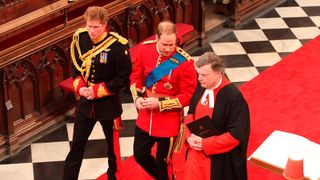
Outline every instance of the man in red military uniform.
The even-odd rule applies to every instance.
[[[170,157],[170,153],[173,147],[173,138],[177,136],[181,119],[182,108],[188,105],[191,97],[196,87],[196,74],[193,61],[190,56],[180,48],[176,46],[176,31],[175,24],[168,21],[164,21],[159,23],[155,41],[147,41],[142,44],[132,58],[133,64],[133,71],[130,77],[131,90],[135,104],[139,112],[136,122],[136,126],[134,144],[134,158],[150,175],[156,179],[168,179],[167,163]],[[151,154],[151,149],[157,141],[157,145],[156,160]]]
[[[84,15],[86,22],[86,28],[81,28],[74,33],[70,49],[71,58],[73,63],[73,83],[74,91],[81,97],[77,105],[75,114],[74,131],[71,149],[65,161],[64,174],[64,179],[73,180],[78,179],[78,175],[81,165],[84,153],[85,146],[89,136],[96,122],[99,121],[103,129],[108,147],[108,169],[107,174],[109,180],[119,179],[119,166],[121,161],[119,145],[118,132],[113,130],[120,127],[114,122],[119,122],[122,108],[119,96],[120,91],[129,85],[129,78],[131,71],[131,62],[129,52],[128,54],[127,40],[116,33],[107,31],[108,13],[104,8],[94,6],[88,8]]]
[[[250,130],[250,119],[248,106],[240,91],[224,76],[224,67],[222,59],[212,52],[209,52],[202,55],[195,64],[198,75],[199,84],[190,102],[189,112],[184,123],[188,124],[206,117],[213,125],[210,130],[214,132],[206,137],[201,137],[201,132],[194,132],[198,129],[190,129],[186,128],[185,133],[185,137],[187,148],[187,154],[184,172],[184,180],[247,180],[246,156],[248,141]]]

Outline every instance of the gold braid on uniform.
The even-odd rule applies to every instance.
[[[181,48],[180,47],[176,47],[176,51],[184,57],[189,61],[192,59],[191,55],[190,55]]]
[[[84,69],[83,69],[78,65],[75,55],[75,46],[76,46],[78,54],[80,55],[78,56],[82,56],[81,49],[80,51],[79,39],[79,35],[81,32],[85,32],[86,30],[85,28],[81,28],[79,29],[74,33],[73,37],[73,41],[71,42],[70,49],[71,58],[74,65],[79,72],[81,72],[81,75],[84,71]]]
[[[173,151],[173,147],[174,139],[173,137],[170,137],[170,143],[168,152],[167,157],[167,162],[169,162],[172,156]]]
[[[84,77],[84,80],[87,82],[90,72],[91,65],[92,61],[91,60],[94,55],[93,54],[91,49],[89,52],[86,52],[91,54],[89,55],[85,58],[81,55],[79,57],[83,62],[81,68],[78,64],[75,56],[74,45],[76,45],[77,47],[79,41],[77,40],[73,40],[71,44],[70,53],[71,51],[71,58],[74,65],[79,72],[81,72],[82,77]],[[81,54],[81,51],[78,50],[78,53]],[[85,72],[85,77],[84,75]]]
[[[128,44],[128,40],[117,33],[115,32],[109,32],[109,34],[110,34],[116,38],[117,38],[117,39],[120,43],[124,45]]]
[[[89,50],[89,51],[82,55],[79,43],[79,34],[82,32],[88,31],[84,28],[81,28],[75,32],[73,38],[70,49],[71,54],[71,58],[75,67],[81,74],[85,81],[86,83],[88,79],[90,72],[92,62],[92,58],[93,58],[103,50],[108,48],[111,44],[117,40],[122,43],[127,43],[127,40],[119,35],[117,35],[115,39],[112,35],[108,38],[102,43],[93,49]],[[79,59],[83,61],[81,68],[79,65],[76,60],[74,46],[76,46],[79,55]]]

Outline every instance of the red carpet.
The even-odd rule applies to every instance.
[[[249,104],[251,119],[251,131],[248,152],[250,156],[264,140],[276,129],[293,133],[303,136],[314,142],[320,143],[320,132],[319,128],[320,124],[320,72],[320,53],[319,49],[320,45],[320,36],[309,42],[295,52],[290,54],[281,61],[268,69],[252,80],[240,87]],[[281,176],[262,169],[253,165],[248,162],[249,179],[253,180],[260,179],[283,179]]]
[[[251,122],[251,132],[248,151],[248,156],[252,154],[257,147],[266,139],[268,135],[276,129],[293,133],[303,136],[315,142],[320,143],[320,90],[320,36],[319,36],[285,58],[275,65],[262,72],[259,76],[241,86],[240,88],[248,102],[250,108]],[[151,179],[134,161],[132,157],[122,163],[121,179]],[[250,180],[266,179],[270,180],[283,179],[282,176],[263,169],[248,162],[248,171]],[[178,180],[182,179],[183,173],[183,155],[178,154],[173,161],[177,165],[174,171],[176,172]],[[98,180],[106,179],[106,176],[100,176]]]

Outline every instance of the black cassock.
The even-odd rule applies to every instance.
[[[226,153],[211,155],[211,180],[247,180],[247,172],[246,159],[248,142],[250,131],[250,120],[249,109],[247,104],[244,98],[239,90],[231,83],[220,89],[216,97],[214,107],[214,111],[212,117],[213,122],[217,130],[222,134],[228,132],[235,138],[241,142],[235,148],[230,151]],[[198,84],[196,91],[190,102],[189,113],[194,115],[196,106],[203,93],[205,89]]]

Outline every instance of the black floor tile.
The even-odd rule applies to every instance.
[[[226,68],[244,67],[248,67],[249,65],[249,67],[254,66],[252,62],[248,56],[246,55],[229,55],[225,56],[220,56],[223,60]]]
[[[198,48],[191,53],[191,56],[199,56],[206,52],[212,52],[213,51],[210,45],[209,44],[207,45],[203,46],[205,47]]]
[[[136,121],[134,120],[124,120],[126,121],[122,121],[123,128],[120,132],[120,137],[130,137],[134,136],[135,126]]]
[[[56,162],[33,163],[34,180],[58,180],[62,179],[64,162],[60,161]]]
[[[266,67],[256,67],[256,68],[258,71],[260,73],[269,68],[269,66],[264,66]]]
[[[281,58],[282,59],[288,55],[289,54],[291,53],[289,52],[281,52],[283,53],[278,53]]]
[[[274,9],[271,10],[262,16],[262,18],[276,18],[280,17],[280,16],[276,10]]]
[[[241,25],[239,29],[245,30],[254,29],[260,29],[260,28],[256,21],[254,19],[253,21],[249,21],[248,23]]]
[[[0,164],[5,164],[22,163],[30,163],[32,162],[31,151],[31,147],[29,146],[27,146],[14,156],[7,158],[1,161],[0,160]]]
[[[273,47],[271,43],[268,41],[260,41],[258,42],[240,42],[243,47],[247,53],[257,53],[261,52],[259,53],[266,52],[272,52],[276,51]]]
[[[67,141],[68,141],[68,137],[66,125],[64,125],[62,126],[56,130],[47,135],[42,138],[41,138],[34,143],[52,142]]]
[[[296,18],[283,18],[283,19],[290,28],[297,27],[316,27],[316,26],[313,22],[309,17],[298,17]]]
[[[302,8],[308,16],[320,16],[320,6],[316,6],[312,7],[302,7]]]
[[[300,39],[299,41],[304,45],[305,44],[311,40],[309,39]]]
[[[234,33],[232,32],[231,32],[226,35],[216,40],[215,42],[238,42],[238,40]]]
[[[298,6],[300,5],[293,0],[287,0],[287,1],[278,6],[279,7],[293,7]]]
[[[274,40],[291,39],[296,39],[296,37],[293,32],[289,29],[264,29],[262,30],[266,36],[269,40]]]
[[[133,101],[130,89],[129,87],[125,89],[120,93],[120,97],[121,103],[132,103]]]

